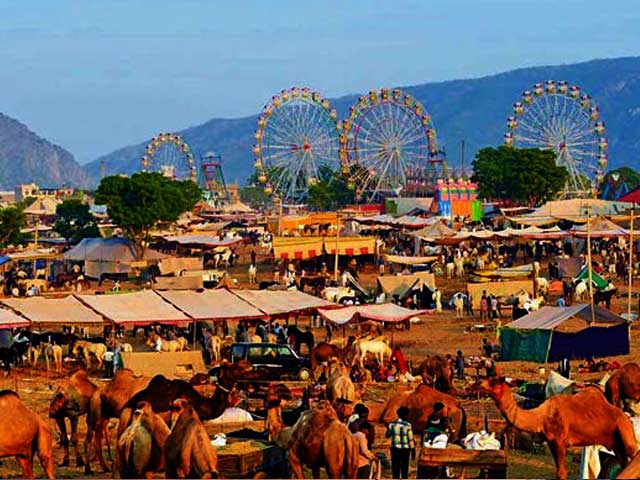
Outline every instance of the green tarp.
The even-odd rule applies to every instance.
[[[607,287],[609,282],[599,275],[599,274],[592,270],[592,280],[596,288],[603,289]],[[587,268],[583,267],[576,277],[576,280],[584,280],[588,284],[589,273]]]
[[[504,327],[501,331],[500,337],[501,343],[501,359],[509,361],[513,360],[532,361],[542,363],[546,362],[552,330],[545,330],[535,329],[531,330],[515,329]]]

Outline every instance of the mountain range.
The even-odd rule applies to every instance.
[[[480,78],[456,80],[399,87],[419,100],[431,115],[437,131],[438,146],[445,149],[449,166],[459,170],[461,163],[461,143],[464,139],[465,166],[468,170],[476,151],[485,146],[502,144],[506,126],[506,117],[513,115],[513,103],[521,100],[522,91],[530,89],[535,83],[550,80],[564,80],[588,93],[600,108],[600,117],[606,124],[606,136],[609,142],[609,168],[624,166],[638,168],[640,156],[640,56],[623,58],[594,60],[588,62],[565,65],[522,68]],[[77,185],[96,184],[101,174],[132,173],[139,169],[146,142],[124,147],[102,156],[82,167],[78,166],[68,152],[41,139],[17,122],[0,115],[0,186],[13,186],[16,182],[34,180],[43,185],[66,183]],[[228,180],[244,183],[253,170],[252,148],[258,115],[233,119],[215,118],[203,124],[191,127],[178,132],[189,144],[197,159],[210,150],[222,155],[224,176]],[[331,104],[338,112],[339,118],[345,118],[351,105],[366,91],[330,100]],[[384,86],[372,84],[371,88],[380,88]]]
[[[87,171],[75,161],[73,155],[61,147],[52,144],[34,133],[25,125],[20,122],[0,113],[0,188],[10,189],[19,184],[33,182],[43,188],[67,185],[85,188],[91,186],[92,182]]]

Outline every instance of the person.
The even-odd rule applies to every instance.
[[[496,319],[500,317],[499,312],[499,305],[498,300],[496,296],[492,294],[490,297],[490,299],[491,315],[493,319]]]
[[[401,406],[397,411],[397,419],[389,424],[385,436],[391,439],[391,447],[390,445],[393,479],[408,479],[409,458],[415,458],[415,446],[411,424],[407,420],[410,412],[407,406]]]
[[[396,346],[392,349],[391,360],[392,364],[396,367],[399,381],[411,381],[413,378],[409,373],[406,360],[404,355],[400,347]]]
[[[436,311],[438,312],[442,312],[442,295],[439,289],[435,289],[434,299],[435,301],[436,307]]]
[[[463,297],[461,293],[457,293],[454,300],[454,304],[456,313],[456,319],[460,321],[463,317],[464,305],[464,301]]]
[[[465,362],[462,350],[458,350],[455,362],[456,370],[456,375],[459,380],[464,380],[465,374]]]
[[[254,265],[256,265],[256,260],[257,256],[256,251],[252,249],[250,253],[251,264]]]
[[[433,406],[432,413],[428,416],[425,429],[422,435],[422,442],[423,446],[426,442],[433,441],[438,435],[450,433],[450,420],[446,413],[445,405],[441,402],[436,402]]]
[[[359,403],[354,406],[353,415],[348,419],[347,425],[353,432],[357,431],[361,425],[364,426],[364,432],[366,436],[368,448],[371,448],[375,441],[375,428],[368,420],[369,410],[363,403]]]
[[[480,302],[480,320],[485,322],[488,318],[488,310],[489,306],[486,291],[483,291],[482,296]]]
[[[493,352],[493,348],[491,344],[489,344],[487,338],[483,338],[481,347],[485,356],[490,358],[491,357],[492,357]]]
[[[467,297],[465,303],[465,309],[468,316],[473,317],[474,315],[473,307],[472,298],[471,294],[467,291]]]
[[[385,272],[385,263],[384,258],[383,256],[379,256],[378,261],[379,272],[380,276],[384,276]]]
[[[105,370],[105,376],[108,378],[112,378],[114,375],[114,364],[113,360],[114,356],[114,352],[111,350],[107,350],[103,355],[104,364]]]
[[[356,479],[369,479],[371,468],[371,462],[377,459],[376,455],[372,452],[369,449],[366,433],[366,427],[364,423],[357,423],[353,430],[352,436],[358,449],[358,466]]]
[[[560,296],[557,301],[557,306],[560,307],[565,307],[566,305],[566,304],[565,300],[563,296]]]
[[[157,352],[161,352],[162,350],[163,343],[162,339],[159,334],[158,336],[156,333],[156,342],[154,348],[155,351]]]
[[[497,366],[495,362],[492,358],[489,358],[485,359],[484,364],[487,379],[488,378],[493,378],[499,376],[498,374],[498,370]]]

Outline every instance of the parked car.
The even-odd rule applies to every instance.
[[[260,370],[266,372],[266,379],[278,380],[287,378],[305,381],[309,379],[311,375],[311,366],[308,358],[301,357],[296,354],[288,344],[259,343],[239,342],[231,345],[229,361],[236,362],[240,360],[247,360],[252,364],[255,370]],[[217,376],[218,367],[214,367],[209,372],[211,376]]]

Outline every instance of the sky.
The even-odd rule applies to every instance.
[[[640,54],[640,9],[636,0],[618,0],[614,3],[586,0],[417,0],[359,1],[227,0],[0,0],[0,111],[21,121],[41,136],[68,149],[83,164],[117,148],[147,140],[159,131],[179,130],[215,118],[243,117],[257,113],[273,94],[294,85],[307,85],[329,97],[365,92],[373,88],[414,85],[428,82],[481,76],[526,66],[557,64]]]

